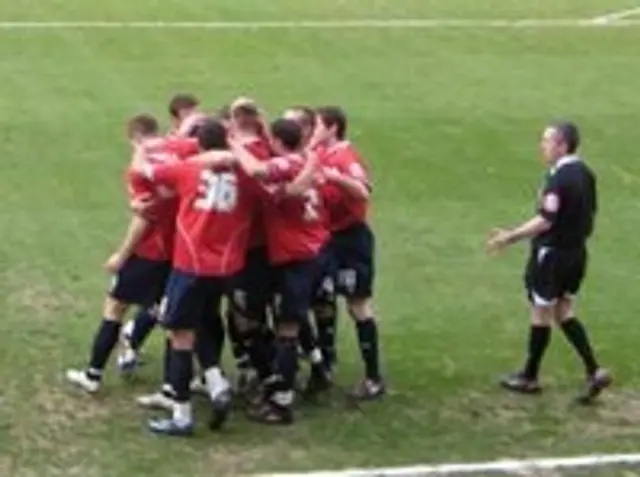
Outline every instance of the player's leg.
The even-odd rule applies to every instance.
[[[331,367],[333,363],[333,355],[334,345],[332,341],[328,340],[326,335],[328,331],[326,327],[327,322],[322,320],[327,318],[332,304],[335,304],[335,286],[333,274],[332,259],[328,248],[320,253],[316,261],[315,277],[313,281],[312,308],[318,334],[312,328],[309,320],[305,320],[306,327],[301,328],[301,342],[306,339],[307,343],[306,353],[311,364],[311,373],[305,391],[305,397],[312,397],[329,389],[332,385],[331,376]],[[324,340],[324,349],[320,347],[320,329],[325,333]],[[304,338],[305,331],[310,337]]]
[[[121,372],[128,374],[136,370],[139,364],[139,352],[145,341],[157,324],[159,303],[163,296],[169,274],[171,270],[171,266],[169,262],[146,261],[146,275],[138,277],[144,290],[144,298],[140,297],[137,303],[143,303],[133,321],[130,333],[123,337],[123,344],[121,352],[118,358],[118,366]]]
[[[143,307],[139,308],[134,319],[125,325],[122,334],[122,350],[118,359],[118,366],[122,372],[129,372],[137,368],[139,364],[139,358],[140,350],[155,327],[157,323],[157,306],[148,307]]]
[[[150,409],[159,409],[168,411],[172,411],[175,404],[175,393],[169,381],[171,350],[171,341],[168,335],[165,339],[165,343],[163,357],[163,377],[162,384],[159,390],[150,394],[143,395],[136,397],[136,402],[142,407]]]
[[[235,305],[234,301],[230,300],[225,314],[227,330],[232,353],[236,366],[240,393],[244,387],[244,383],[251,371],[251,362],[249,352],[249,345],[246,339],[246,330],[243,326],[244,319],[240,311]]]
[[[129,305],[109,296],[105,300],[103,308],[103,316],[93,339],[89,360],[87,367],[81,370],[73,369],[67,370],[66,377],[69,382],[79,387],[85,391],[91,393],[97,392],[100,387],[104,370],[108,360],[118,342],[121,324]]]
[[[225,331],[221,316],[221,304],[222,298],[226,293],[226,285],[224,279],[208,278],[207,282],[206,300],[202,317],[197,329],[196,348],[198,357],[204,378],[205,385],[211,402],[212,412],[209,426],[212,430],[219,429],[227,419],[231,408],[231,385],[224,375],[220,364],[225,335]]]
[[[373,289],[375,274],[374,258],[375,248],[375,241],[372,233],[368,226],[362,225],[338,240],[336,246],[340,269],[338,273],[339,290],[346,296],[348,311],[355,324],[360,352],[365,368],[365,377],[353,389],[351,396],[358,400],[370,400],[384,396],[385,387],[380,368],[379,338],[377,320],[374,309],[373,300]]]
[[[274,343],[275,352],[274,373],[276,378],[268,389],[264,401],[255,409],[250,412],[250,417],[260,422],[268,424],[289,424],[293,422],[293,407],[295,395],[295,385],[298,366],[298,336],[301,322],[308,317],[315,264],[313,261],[304,261],[278,267],[275,271],[276,289],[274,308],[276,313],[276,335]]]
[[[236,348],[238,372],[236,386],[238,393],[246,397],[255,390],[257,383],[268,378],[272,373],[273,351],[273,331],[268,327],[267,310],[272,298],[272,282],[271,268],[268,261],[266,248],[258,247],[249,252],[246,266],[234,282],[234,289],[230,297],[231,307],[233,311],[228,329],[235,334],[235,340],[242,345]]]
[[[324,362],[330,376],[337,359],[336,345],[337,321],[337,315],[338,313],[336,291],[337,269],[337,260],[332,243],[326,252],[324,273],[321,284],[320,291],[312,305],[312,309],[317,331],[318,345],[323,355]]]
[[[193,353],[195,345],[195,330],[206,304],[206,288],[200,278],[174,271],[171,275],[167,287],[166,304],[163,316],[163,326],[167,329],[169,338],[171,343],[168,360],[168,381],[175,394],[175,403],[172,409],[172,416],[166,419],[157,419],[149,421],[149,429],[155,433],[176,436],[187,436],[193,434],[194,420],[191,399],[190,383],[193,375]]]
[[[556,303],[558,295],[558,287],[555,275],[555,257],[547,250],[538,251],[533,250],[527,263],[524,280],[528,298],[530,303],[530,323],[527,356],[523,368],[518,372],[504,377],[500,383],[503,388],[515,392],[527,394],[535,394],[541,391],[539,383],[539,370],[550,341]]]
[[[579,401],[585,404],[591,403],[599,394],[611,384],[612,380],[610,373],[599,365],[594,352],[586,329],[582,321],[577,318],[574,305],[574,297],[578,293],[585,275],[587,260],[586,250],[571,252],[563,252],[559,265],[563,287],[566,292],[558,301],[555,311],[555,320],[567,339],[583,362],[587,378],[587,386],[585,392],[579,397]]]
[[[102,318],[93,340],[88,367],[84,370],[71,369],[66,372],[67,380],[88,392],[95,392],[99,389],[105,366],[119,340],[122,321],[130,304],[151,305],[148,286],[155,283],[156,263],[135,256],[128,259],[114,278],[113,282],[103,306]]]

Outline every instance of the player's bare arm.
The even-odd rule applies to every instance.
[[[229,142],[230,150],[232,154],[236,159],[242,168],[249,176],[260,179],[266,177],[268,174],[268,165],[254,156],[238,141],[234,139],[230,139]]]
[[[235,164],[236,162],[235,156],[229,151],[211,150],[188,158],[185,162],[203,164],[212,167],[220,167],[229,166]]]
[[[307,159],[303,168],[294,179],[294,180],[287,184],[284,189],[285,194],[291,196],[296,196],[305,194],[313,185],[318,164],[318,155],[310,151],[307,155]]]
[[[325,175],[327,179],[355,198],[365,201],[370,198],[371,190],[371,186],[361,179],[352,177],[337,170],[332,168],[327,168],[325,171]]]
[[[117,250],[108,259],[104,266],[107,272],[114,274],[117,273],[127,260],[132,256],[135,249],[142,239],[150,224],[149,220],[139,215],[134,214],[131,219],[123,240]]]
[[[522,240],[535,237],[549,230],[552,224],[550,221],[541,215],[536,215],[531,219],[517,227],[512,229],[496,229],[492,234],[487,244],[488,251],[498,251],[508,246],[516,243]]]

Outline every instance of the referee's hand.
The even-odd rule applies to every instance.
[[[510,236],[510,231],[506,229],[494,229],[491,233],[486,245],[487,251],[492,254],[498,253],[507,246],[509,245],[511,237]]]

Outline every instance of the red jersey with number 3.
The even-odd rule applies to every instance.
[[[367,169],[360,155],[353,145],[345,140],[325,150],[321,162],[323,168],[332,168],[344,175],[361,182],[365,187],[370,188],[370,181]],[[366,223],[369,205],[369,201],[354,197],[336,186],[340,194],[340,198],[332,203],[330,209],[330,224],[332,231],[341,231],[359,223]]]
[[[150,167],[146,175],[154,182],[165,186],[177,193],[179,204],[176,222],[176,231],[174,245],[173,267],[183,272],[199,276],[227,277],[236,274],[244,265],[250,234],[251,226],[257,202],[256,190],[255,186],[244,173],[235,167],[212,168],[202,164],[184,162]]]
[[[288,156],[274,158],[268,161],[267,176],[262,180],[263,188],[269,196],[264,212],[270,263],[277,265],[295,261],[312,259],[316,257],[329,238],[330,233],[327,227],[327,211],[318,187],[311,187],[304,196],[286,196],[283,190],[287,184],[293,181],[304,167],[304,159],[299,155],[293,154]]]

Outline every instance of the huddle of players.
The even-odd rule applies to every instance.
[[[374,270],[374,236],[366,220],[371,188],[367,167],[347,137],[347,117],[339,107],[294,107],[269,125],[254,102],[242,97],[210,118],[199,111],[196,97],[177,94],[168,106],[174,127],[166,137],[160,134],[157,120],[149,115],[138,115],[127,123],[134,156],[126,176],[133,214],[122,244],[104,265],[115,278],[104,304],[103,316],[93,341],[87,368],[67,371],[67,380],[90,393],[99,391],[103,370],[119,340],[123,318],[131,305],[139,305],[139,312],[124,335],[127,339],[117,363],[122,371],[133,371],[139,362],[139,349],[158,320],[167,332],[164,362],[164,383],[160,392],[139,398],[140,405],[170,410],[169,418],[151,420],[148,427],[157,434],[190,435],[195,427],[190,395],[194,387],[194,355],[212,408],[210,427],[217,428],[226,420],[231,404],[231,385],[219,367],[226,334],[230,340],[239,371],[238,390],[246,394],[248,415],[255,421],[270,424],[291,424],[300,351],[310,362],[310,374],[303,393],[312,396],[329,388],[335,359],[336,295],[343,295],[355,324],[366,375],[352,390],[352,399],[369,400],[382,396],[385,390],[379,369],[378,334],[372,306]]]

